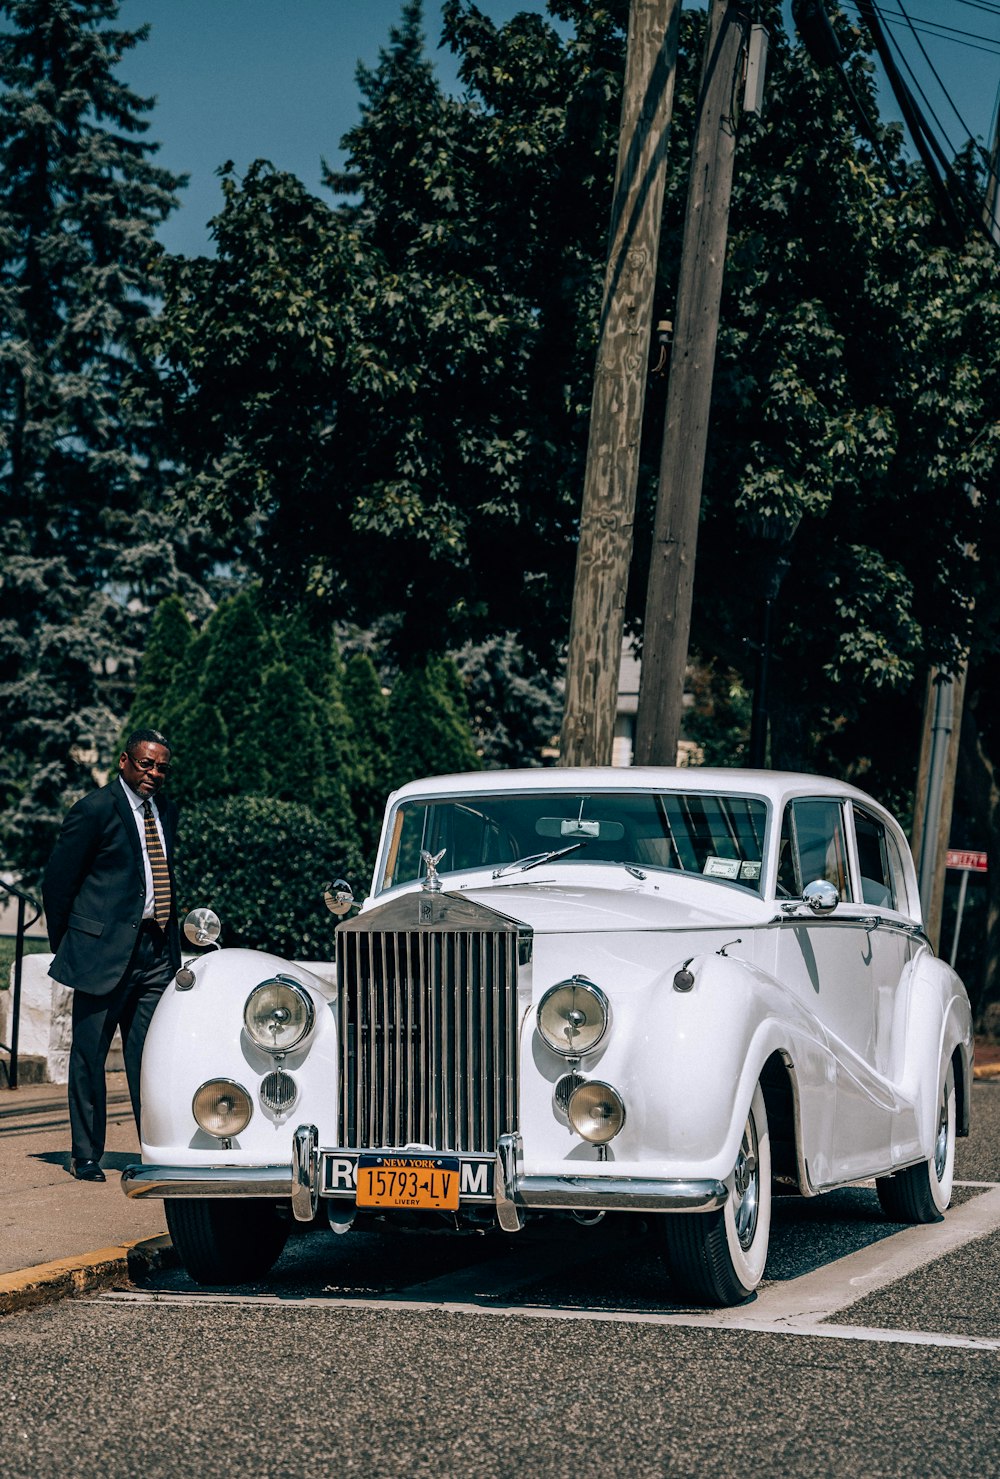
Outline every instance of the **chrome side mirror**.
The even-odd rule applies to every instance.
[[[326,906],[331,913],[339,917],[345,916],[354,904],[354,898],[353,891],[349,883],[342,879],[338,879],[326,886],[323,896]]]
[[[220,948],[216,943],[221,932],[221,922],[217,914],[209,908],[202,907],[189,911],[183,923],[183,933],[190,943],[201,948],[213,945]]]
[[[840,897],[838,891],[828,880],[818,879],[808,884],[803,890],[802,901],[815,915],[825,915],[834,911],[840,902]]]

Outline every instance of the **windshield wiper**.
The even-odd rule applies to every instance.
[[[526,871],[566,855],[587,845],[585,841],[580,841],[563,848],[518,859],[503,865],[493,871],[492,878],[497,879],[509,870],[516,869],[520,872]]]

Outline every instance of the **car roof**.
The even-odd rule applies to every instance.
[[[884,813],[885,809],[862,791],[848,783],[808,773],[714,767],[542,767],[538,768],[482,771],[427,777],[411,782],[393,793],[389,801],[473,794],[565,790],[652,791],[697,793],[701,792],[759,796],[779,806],[788,797],[807,795],[851,798],[867,804]]]

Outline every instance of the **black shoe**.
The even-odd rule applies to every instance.
[[[72,1173],[76,1179],[84,1181],[99,1182],[106,1182],[106,1177],[98,1161],[92,1160],[73,1160],[72,1165]]]

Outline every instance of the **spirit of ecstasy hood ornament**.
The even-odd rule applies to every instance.
[[[438,892],[442,891],[443,886],[437,871],[437,865],[444,856],[447,850],[445,847],[434,856],[425,850],[421,850],[420,856],[426,866],[426,873],[422,881],[422,887],[425,891]]]

